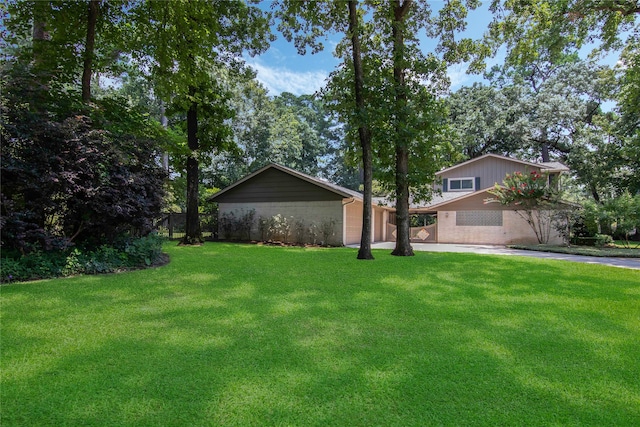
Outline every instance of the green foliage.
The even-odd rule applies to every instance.
[[[576,237],[572,238],[572,243],[577,245],[588,246],[592,246],[598,248],[610,247],[615,243],[611,235],[605,234],[601,234],[597,233],[592,237]],[[591,255],[588,252],[583,255]],[[612,254],[609,256],[618,256]],[[601,256],[607,256],[605,255],[598,255]]]
[[[320,235],[322,238],[322,245],[329,245],[329,241],[330,243],[334,237],[336,233],[336,223],[335,219],[329,219],[321,222],[319,230],[320,230]]]
[[[423,54],[415,38],[427,12],[424,3],[409,6],[408,21],[402,26],[406,31],[406,45],[402,47],[404,57],[396,65],[401,66],[406,77],[401,89],[394,78],[393,43],[389,6],[371,5],[372,19],[362,27],[363,39],[362,53],[364,68],[364,95],[367,106],[367,113],[357,114],[354,102],[353,73],[350,47],[346,39],[336,50],[344,60],[342,66],[333,73],[325,93],[326,102],[337,114],[341,121],[348,124],[346,137],[349,144],[349,152],[352,157],[360,157],[358,127],[364,123],[371,131],[374,156],[374,176],[389,193],[396,193],[396,145],[398,144],[408,151],[410,161],[407,167],[407,177],[414,199],[428,199],[435,173],[452,153],[449,148],[445,105],[438,98],[446,89],[446,62],[440,59],[433,53]],[[401,92],[407,104],[399,105],[396,97]]]
[[[25,255],[14,254],[7,256],[5,252],[1,261],[0,272],[0,282],[7,283],[67,276],[82,274],[94,274],[109,273],[133,268],[148,267],[161,259],[163,241],[157,234],[153,233],[141,238],[122,238],[113,245],[102,245],[94,249],[88,249],[77,247],[66,250],[49,251],[35,250]]]
[[[569,246],[575,236],[575,231],[576,227],[583,218],[582,210],[572,206],[568,206],[564,207],[560,206],[551,214],[551,222],[553,227],[560,237],[562,237],[566,245]]]
[[[600,203],[596,203],[591,201],[584,203],[585,209],[584,220],[587,228],[591,236],[596,236],[602,233],[620,236],[625,241],[627,246],[629,245],[630,236],[640,230],[640,194],[633,196],[628,192],[625,192],[620,195],[609,199]]]
[[[287,92],[272,98],[268,96],[265,89],[255,81],[249,82],[238,82],[234,90],[233,108],[235,116],[230,121],[237,150],[215,153],[203,168],[203,177],[212,185],[223,188],[252,172],[272,162],[287,166],[313,176],[318,176],[330,179],[334,182],[340,181],[344,161],[339,150],[342,143],[338,124],[331,118],[322,101],[311,95],[296,96]]]
[[[609,200],[602,206],[607,214],[607,219],[611,222],[613,231],[617,235],[622,236],[628,244],[630,234],[636,232],[640,227],[640,193],[633,196],[628,192],[625,192],[619,196]]]
[[[269,232],[270,240],[278,240],[287,243],[289,242],[293,224],[294,220],[292,217],[287,218],[286,216],[279,214],[275,214],[269,221]]]
[[[508,1],[492,0],[490,9],[494,14],[494,19],[489,28],[486,40],[493,48],[506,44],[507,48],[507,61],[511,63],[524,63],[537,60],[542,55],[547,55],[553,60],[593,42],[599,40],[592,48],[603,50],[620,48],[625,42],[622,38],[631,33],[627,42],[633,38],[633,30],[638,28],[637,15],[639,11],[636,1],[582,0],[545,1],[512,0]]]
[[[296,220],[292,217],[287,217],[281,214],[277,214],[271,217],[260,217],[258,220],[259,226],[258,226],[261,239],[266,242],[276,241],[284,243],[290,243],[292,235],[294,238],[296,243],[304,243],[305,231],[304,221],[300,220]]]
[[[376,172],[381,183],[395,195],[402,225],[407,230],[397,241],[408,247],[409,226],[407,213],[410,188],[414,200],[429,199],[435,172],[440,168],[448,140],[447,136],[444,105],[437,99],[447,88],[446,68],[447,64],[470,59],[479,46],[470,39],[456,37],[457,32],[464,30],[468,11],[480,6],[478,1],[450,1],[442,8],[437,16],[433,16],[427,1],[359,2],[299,2],[283,0],[278,3],[281,7],[277,15],[281,20],[279,28],[288,40],[293,40],[300,53],[304,53],[309,46],[315,52],[323,48],[319,37],[331,30],[345,36],[336,49],[336,55],[344,61],[333,75],[324,99],[346,125],[347,157],[363,160],[365,203],[370,200],[371,192],[372,170]],[[423,54],[419,41],[419,34],[426,29],[426,36],[437,40],[436,52]],[[370,228],[370,217],[365,212],[363,228]],[[369,259],[371,254],[363,254],[363,258]],[[410,248],[404,248],[403,252],[410,253]]]
[[[124,249],[127,259],[126,261],[129,266],[149,266],[158,260],[162,253],[162,240],[155,232],[146,236],[126,242]]]
[[[618,104],[616,108],[618,115],[611,124],[598,129],[602,125],[593,119],[594,114],[584,114],[570,107],[566,101],[576,97],[566,97],[557,109],[550,110],[558,119],[569,112],[567,119],[572,117],[577,126],[558,126],[566,129],[557,135],[561,144],[550,144],[553,149],[567,156],[568,164],[577,171],[596,201],[604,198],[611,185],[601,185],[606,179],[606,169],[613,171],[613,177],[620,186],[613,189],[618,195],[626,189],[635,194],[640,189],[638,165],[640,165],[639,145],[640,128],[638,107],[640,94],[638,53],[640,44],[640,9],[637,1],[581,0],[545,1],[513,0],[507,1],[493,0],[490,7],[495,16],[484,41],[494,52],[500,47],[506,47],[506,64],[511,67],[530,69],[532,65],[543,62],[556,67],[566,62],[567,57],[574,57],[585,48],[590,48],[593,59],[604,52],[621,51],[619,65],[616,70],[618,81],[612,97],[604,92],[599,96],[577,96],[578,100],[590,99],[586,111],[596,111],[589,104],[598,103],[607,98],[613,98]],[[582,73],[571,72],[565,84],[553,84],[558,88],[567,88],[569,82],[574,81],[591,85],[599,79],[577,77]],[[576,139],[578,154],[566,144],[567,138]],[[589,173],[591,160],[595,160],[594,173]],[[608,144],[614,145],[615,153],[611,156],[612,146],[602,147]],[[553,137],[543,139],[555,141]],[[536,111],[530,108],[524,112]]]
[[[136,25],[127,41],[129,49],[137,60],[143,62],[148,68],[157,95],[168,103],[167,115],[181,115],[183,119],[193,104],[198,106],[199,138],[200,150],[206,153],[229,144],[230,137],[229,129],[226,121],[233,116],[228,104],[230,95],[230,81],[252,77],[251,72],[245,66],[241,56],[245,52],[252,54],[261,53],[268,45],[271,38],[268,26],[269,17],[254,6],[241,1],[225,1],[204,2],[139,2],[129,12]]]
[[[279,214],[269,217],[259,217],[258,222],[258,230],[261,240],[265,242],[276,242],[302,244],[319,244],[323,246],[328,246],[335,243],[336,228],[336,221],[333,219],[325,219],[318,224],[314,222],[308,223],[301,219],[292,218]]]
[[[497,184],[488,192],[495,197],[487,199],[486,203],[496,202],[506,206],[512,206],[517,214],[529,225],[534,232],[539,243],[544,244],[548,243],[553,228],[557,229],[563,225],[557,222],[563,219],[558,217],[558,210],[566,207],[561,204],[557,187],[557,183],[549,182],[549,174],[532,171],[528,173],[517,172],[506,175],[502,185]]]
[[[495,200],[503,205],[512,205],[527,208],[533,208],[554,201],[556,194],[553,188],[555,186],[549,184],[549,175],[534,170],[529,173],[515,172],[516,173],[506,175],[502,185],[496,184],[493,189],[488,192],[495,196]]]
[[[27,255],[13,257],[3,256],[1,260],[0,271],[0,283],[6,283],[39,279],[53,277],[57,277],[61,275],[66,263],[65,256],[59,252],[46,252],[39,250],[35,250]]]
[[[128,41],[128,49],[143,68],[148,70],[158,96],[168,103],[167,114],[179,117],[182,121],[187,139],[188,152],[182,160],[186,165],[187,190],[186,205],[186,232],[183,242],[187,244],[201,243],[202,237],[199,221],[199,184],[200,160],[212,151],[234,149],[229,120],[233,114],[229,104],[232,82],[237,79],[246,80],[253,77],[253,72],[246,67],[242,56],[245,52],[251,55],[262,53],[268,46],[272,38],[270,31],[270,14],[261,10],[255,5],[239,0],[214,0],[191,2],[143,2],[136,4],[129,11],[136,24]]]
[[[69,112],[60,121],[42,112],[30,113],[18,98],[24,93],[9,86],[9,102],[3,105],[3,128],[5,139],[2,146],[2,231],[3,247],[29,251],[31,244],[45,250],[67,245],[72,241],[91,241],[97,245],[105,241],[109,242],[124,233],[146,235],[152,230],[152,222],[159,214],[162,204],[164,173],[154,160],[159,152],[151,128],[159,138],[162,130],[149,121],[147,117],[121,103],[119,99],[106,99],[87,112],[90,116]]]
[[[514,122],[519,113],[515,111],[514,105],[510,96],[511,92],[508,88],[499,88],[475,83],[470,87],[463,87],[446,98],[449,120],[451,124],[454,149],[454,155],[447,163],[455,164],[462,160],[472,159],[488,153],[515,153],[519,145],[513,133],[509,128],[509,124]]]
[[[614,241],[612,237],[613,236],[602,234],[596,234],[595,237],[595,246],[599,247],[603,247],[611,245],[613,245]]]

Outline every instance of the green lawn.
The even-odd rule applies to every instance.
[[[355,249],[307,249],[209,243],[202,247],[166,246],[173,262],[161,268],[104,276],[88,276],[2,286],[1,291],[1,426],[199,426],[424,426],[435,425],[540,426],[559,425],[640,426],[640,271],[593,265],[524,258],[442,253],[418,253],[412,258],[391,257],[388,251],[374,251],[376,261],[357,261]]]

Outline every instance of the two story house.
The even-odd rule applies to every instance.
[[[494,244],[537,243],[535,234],[529,225],[515,212],[513,207],[503,206],[498,203],[486,203],[486,199],[493,197],[488,192],[497,183],[502,183],[505,176],[517,172],[528,173],[535,171],[555,177],[568,171],[561,163],[534,163],[492,154],[488,154],[437,172],[442,184],[436,189],[442,191],[427,204],[412,204],[410,212],[430,219],[424,225],[411,228],[412,242],[426,242],[480,244]],[[290,226],[325,228],[329,224],[333,230],[325,243],[336,245],[349,245],[359,243],[361,238],[363,199],[361,194],[280,165],[270,164],[242,179],[212,196],[211,200],[219,203],[219,216],[251,211],[255,213],[255,223],[251,226],[251,239],[260,239],[260,219],[276,216],[286,217]],[[371,241],[395,241],[395,217],[393,204],[380,201],[373,206],[372,219],[373,223]],[[561,237],[552,234],[549,243],[561,243]],[[311,237],[308,233],[302,243],[311,243]],[[314,235],[313,242],[319,238]]]
[[[496,183],[502,183],[506,175],[520,172],[528,174],[534,171],[548,174],[551,182],[570,169],[558,162],[534,163],[493,154],[487,154],[442,170],[436,174],[443,183],[436,188],[442,192],[428,204],[411,206],[411,213],[432,215],[436,219],[434,225],[412,228],[412,240],[416,242],[427,242],[481,244],[500,244],[537,243],[537,239],[531,227],[514,211],[514,207],[503,206],[498,203],[486,203],[486,200],[493,197],[488,191],[492,189]],[[549,243],[559,244],[563,241],[556,233],[552,233]]]

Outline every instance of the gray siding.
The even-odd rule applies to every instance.
[[[470,163],[446,172],[439,176],[444,179],[469,178],[473,178],[480,177],[480,187],[475,189],[476,191],[492,187],[497,183],[502,183],[506,174],[511,174],[518,171],[525,173],[529,173],[534,170],[539,172],[541,168],[525,165],[518,162],[492,157],[488,157],[479,161]],[[476,179],[476,186],[478,184]]]
[[[331,201],[342,200],[342,196],[301,179],[276,169],[269,169],[249,179],[216,198],[216,202],[226,203],[284,202],[309,201]]]

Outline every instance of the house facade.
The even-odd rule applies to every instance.
[[[277,164],[270,164],[249,175],[212,196],[211,200],[217,202],[219,207],[219,224],[225,216],[233,215],[237,217],[252,211],[254,218],[250,231],[250,239],[265,240],[265,222],[276,218],[289,226],[289,236],[277,236],[282,240],[299,243],[320,243],[337,246],[360,243],[362,229],[363,199],[362,194]],[[390,208],[374,205],[372,214],[373,222],[372,241],[384,241],[386,238],[384,225],[389,219]],[[219,233],[223,239],[223,233]]]
[[[360,243],[362,228],[363,200],[362,194],[276,164],[270,164],[213,195],[211,199],[219,204],[219,220],[230,215],[240,216],[243,212],[254,212],[254,218],[248,237],[255,240],[265,240],[265,222],[271,218],[285,218],[290,230],[289,241],[303,243],[322,243],[332,245],[351,245]],[[561,163],[534,163],[492,154],[488,154],[439,171],[436,175],[440,178],[436,195],[428,204],[411,204],[410,213],[426,218],[425,223],[411,229],[411,242],[473,244],[523,244],[538,243],[535,233],[513,207],[487,202],[492,196],[488,191],[497,183],[502,183],[506,174],[539,172],[548,174],[552,180],[569,170]],[[381,200],[373,204],[371,242],[394,241],[396,230],[393,204]],[[562,243],[561,237],[552,232],[548,243]]]
[[[568,171],[567,167],[557,162],[541,163],[534,163],[492,154],[482,156],[445,169],[435,174],[442,180],[436,189],[442,192],[428,204],[412,206],[411,213],[432,215],[437,219],[434,226],[437,243],[479,244],[527,244],[538,243],[537,237],[531,227],[515,210],[513,206],[504,206],[498,203],[487,203],[493,196],[488,192],[498,183],[502,183],[506,175],[518,172],[529,175],[532,171],[549,174],[550,184],[557,183],[557,178]],[[549,244],[562,244],[562,239],[557,233],[551,232]],[[413,232],[413,241],[419,241],[418,232]]]

